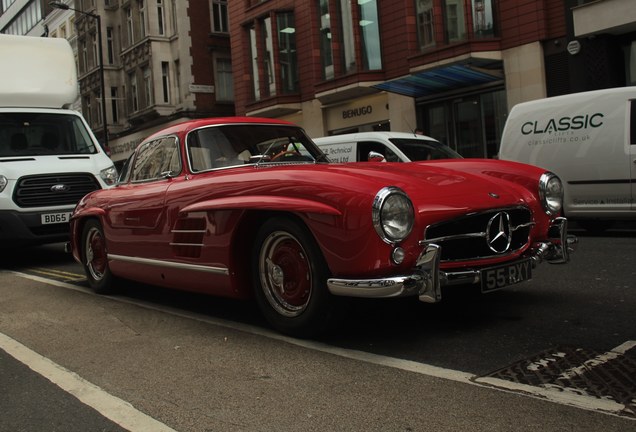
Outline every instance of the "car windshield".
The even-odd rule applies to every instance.
[[[414,139],[404,138],[391,138],[390,141],[412,161],[418,161],[444,159],[452,159],[461,158],[463,157],[449,147],[437,141],[413,138]]]
[[[84,124],[78,116],[67,114],[35,113],[0,113],[0,157],[35,156],[47,155],[84,154],[93,154],[97,151]]]
[[[258,125],[254,124],[244,125],[233,125],[212,126],[199,129],[189,133],[187,137],[187,152],[192,170],[195,172],[247,164],[276,163],[304,163],[327,162],[327,158],[322,152],[305,134],[300,128],[294,126],[278,125]]]

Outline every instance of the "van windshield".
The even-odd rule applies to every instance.
[[[452,159],[461,158],[463,157],[449,147],[439,142],[435,141],[421,139],[397,138],[391,138],[390,141],[412,161],[419,161],[443,159]]]
[[[79,117],[71,114],[37,113],[0,113],[0,157],[84,154],[93,154],[98,152],[85,126]]]

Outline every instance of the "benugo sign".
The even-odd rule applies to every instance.
[[[383,94],[379,95],[362,98],[357,99],[353,101],[329,107],[326,114],[327,126],[329,130],[334,130],[352,127],[357,125],[381,122],[388,120],[389,116],[387,96]]]

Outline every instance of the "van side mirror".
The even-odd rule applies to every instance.
[[[381,153],[373,151],[368,152],[368,156],[367,160],[370,162],[386,162],[385,156],[381,154]]]

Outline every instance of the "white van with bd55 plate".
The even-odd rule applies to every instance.
[[[563,180],[565,192],[564,213],[569,220],[575,220],[588,229],[600,230],[609,227],[615,220],[635,220],[636,214],[636,87],[625,87],[585,92],[520,103],[511,110],[502,135],[499,158],[533,164],[547,169],[558,175]]]
[[[65,241],[69,234],[69,217],[78,201],[88,192],[114,185],[117,173],[112,161],[101,148],[86,122],[79,113],[67,108],[78,98],[78,82],[73,52],[66,39],[5,35],[0,33],[0,56],[2,63],[0,70],[0,244],[4,247],[17,247]]]

